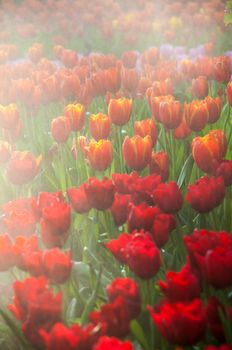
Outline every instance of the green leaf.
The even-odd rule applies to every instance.
[[[130,327],[131,333],[133,334],[135,338],[142,346],[144,350],[150,350],[150,348],[144,333],[142,328],[139,323],[135,320],[133,320],[132,322],[131,320]]]
[[[181,188],[183,184],[188,171],[189,167],[193,160],[192,158],[192,154],[190,152],[190,154],[186,160],[182,168],[179,176],[177,181],[177,185]]]
[[[65,320],[66,318],[68,322],[73,320],[76,316],[77,299],[76,298],[72,298],[72,299],[69,304],[66,312],[66,315]]]
[[[224,21],[225,25],[227,25],[232,24],[232,0],[228,0],[226,4],[226,9],[224,17]]]
[[[16,336],[20,343],[22,347],[21,349],[26,350],[31,350],[32,348],[26,340],[20,328],[20,326],[16,320],[11,317],[10,313],[6,310],[4,310],[0,309],[0,314],[4,320],[7,325],[15,336]]]

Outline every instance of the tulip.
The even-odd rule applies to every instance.
[[[15,104],[11,104],[6,106],[0,105],[0,127],[10,130],[15,129],[15,126],[18,124],[19,120],[19,113],[16,105]]]
[[[100,140],[97,142],[93,140],[92,139],[89,143],[88,148],[87,158],[92,168],[99,171],[104,171],[111,165],[112,159],[112,145],[111,141],[107,140]]]
[[[172,129],[176,128],[180,125],[182,118],[183,113],[182,110],[182,106],[180,102],[178,101],[170,100],[168,101],[161,101],[159,105],[159,119],[162,124],[168,129]]]
[[[99,114],[94,114],[90,116],[90,131],[93,137],[96,141],[99,141],[101,139],[107,139],[109,135],[111,126],[111,122],[109,117],[106,115],[102,113],[97,113]]]
[[[207,104],[203,101],[193,100],[190,104],[185,104],[184,115],[187,124],[190,129],[194,131],[199,131],[203,129],[207,123],[209,118],[209,113],[207,108]]]
[[[134,51],[125,51],[122,56],[122,61],[125,68],[133,68],[135,67],[138,56],[138,53]]]
[[[121,81],[120,71],[120,67],[118,66],[110,68],[106,70],[105,69],[104,75],[105,73],[105,87],[107,91],[115,93],[120,89]]]
[[[160,289],[161,289],[167,299],[168,299],[172,302],[182,301],[190,301],[196,298],[200,297],[201,289],[200,282],[197,276],[191,269],[190,265],[186,264],[182,268],[179,272],[170,271],[166,273],[166,282],[162,281],[159,282]]]
[[[175,182],[173,181],[169,181],[171,182],[165,184],[163,183],[159,184],[153,193],[154,200],[162,211],[166,213],[174,213],[178,212],[181,208],[183,204],[183,200],[182,195],[179,188]]]
[[[126,165],[135,170],[141,170],[145,168],[149,163],[151,159],[152,149],[152,140],[150,136],[149,135],[143,138],[140,136],[136,135],[131,138],[130,139],[127,135],[125,138],[123,144],[123,154]]]
[[[104,177],[101,181],[96,178],[92,177],[84,184],[84,188],[86,193],[87,199],[91,207],[96,209],[99,210],[104,210],[108,209],[112,206],[114,199],[115,191],[115,187],[110,179]]]
[[[207,173],[212,172],[225,155],[227,147],[227,142],[226,137],[223,131],[219,130],[213,130],[203,137],[197,137],[193,139],[192,144],[192,153],[194,160],[199,168],[203,171]]]
[[[227,99],[230,106],[232,106],[232,82],[229,82],[227,86]]]
[[[71,188],[67,190],[68,197],[72,207],[74,211],[81,214],[84,213],[88,212],[91,208],[90,204],[89,204],[85,190],[84,184],[83,184],[78,188]]]
[[[150,174],[152,174],[154,173],[161,176],[162,181],[166,181],[168,179],[169,175],[169,160],[168,155],[167,153],[163,151],[158,151],[160,152],[152,152],[151,160],[149,166]]]
[[[202,99],[206,97],[208,94],[208,81],[206,77],[204,76],[199,76],[199,77],[193,80],[192,83],[192,92],[194,96],[194,97]]]
[[[171,303],[166,301],[154,310],[150,307],[149,309],[152,319],[162,336],[167,339],[168,342],[175,345],[179,345],[188,346],[193,345],[201,340],[204,336],[205,331],[206,327],[206,320],[204,307],[200,299],[194,299],[193,301],[187,302],[180,301],[182,302]]]
[[[153,143],[153,147],[154,146],[157,140],[158,135],[158,131],[155,122],[152,120],[154,119],[148,118],[150,119],[145,119],[140,121],[136,121],[134,124],[134,134],[142,137],[146,137],[148,134],[151,138]]]
[[[214,174],[217,176],[222,176],[225,184],[225,186],[231,186],[232,184],[232,160],[223,160],[218,166],[216,169]]]
[[[57,248],[52,248],[54,249],[48,250],[43,252],[42,261],[45,276],[53,282],[53,283],[60,284],[64,283],[69,277],[71,272],[72,266],[71,255],[71,251],[68,251],[67,254],[66,254]]]
[[[63,143],[67,141],[69,137],[71,130],[70,122],[68,118],[65,116],[60,116],[58,117],[53,119],[51,123],[51,132],[53,137],[57,143]]]
[[[4,164],[5,163],[10,159],[12,152],[12,147],[8,142],[0,140],[0,164]]]
[[[208,122],[209,124],[213,124],[214,123],[219,119],[221,111],[221,101],[220,97],[213,98],[209,96],[207,97],[206,97],[204,101],[206,102],[209,115]]]
[[[35,158],[33,154],[31,152],[27,151],[19,152],[21,151],[17,151],[13,152],[11,157],[8,163],[7,169],[7,173],[6,173],[8,180],[12,183],[16,185],[22,185],[27,183],[31,181],[38,173],[42,160],[42,155],[41,155],[37,158]]]
[[[84,125],[85,109],[85,108],[82,104],[78,103],[79,104],[70,104],[65,107],[64,111],[64,115],[70,119],[70,122],[72,131],[81,131]]]
[[[13,284],[14,294],[14,304],[8,306],[17,319],[21,321],[23,332],[27,339],[32,343],[35,348],[41,348],[42,343],[41,341],[40,330],[43,329],[48,330],[56,323],[61,321],[62,297],[61,292],[54,295],[48,288],[48,282],[45,277],[41,276],[40,278],[29,277],[22,281],[17,281]]]
[[[161,257],[160,252],[150,235],[146,234],[141,231],[141,233],[137,232],[134,232],[124,249],[125,249],[126,262],[132,271],[142,279],[146,280],[151,278],[155,276],[159,270],[161,263]]]
[[[185,118],[183,118],[179,126],[174,130],[173,134],[176,139],[183,139],[190,135],[192,131],[188,126],[186,122]]]
[[[149,103],[152,111],[152,114],[155,120],[158,120],[156,121],[161,122],[160,115],[160,106],[161,102],[165,102],[169,103],[173,101],[174,101],[174,97],[170,95],[166,95],[168,96],[151,96],[150,101]]]
[[[212,177],[210,178],[205,176],[197,180],[196,183],[188,186],[186,198],[187,202],[199,213],[206,213],[212,210],[216,207],[221,204],[224,198],[225,194],[225,187],[223,178],[221,176],[216,178]]]
[[[132,68],[133,69],[122,68],[121,77],[123,89],[131,93],[135,93],[136,90],[138,86],[139,80],[139,73],[136,69]]]
[[[213,60],[213,72],[214,78],[217,82],[224,83],[222,82],[227,83],[230,79],[231,74],[230,61],[229,57],[225,56],[221,56],[219,57],[215,57]]]
[[[115,197],[114,201],[110,210],[113,217],[114,222],[116,226],[120,226],[124,224],[127,220],[129,209],[129,204],[131,200],[131,196],[128,194],[122,194],[118,193],[114,195],[116,196]]]
[[[172,81],[168,78],[168,79],[160,81],[154,81],[152,85],[151,92],[152,90],[152,96],[163,96],[172,95],[173,93],[173,85]]]
[[[42,44],[38,43],[36,43],[32,45],[33,46],[28,49],[28,55],[29,57],[32,62],[32,63],[37,64],[41,58],[43,53],[43,48]]]
[[[116,277],[111,284],[106,287],[106,291],[110,302],[113,302],[119,297],[123,298],[125,302],[125,306],[127,307],[128,311],[131,316],[131,318],[136,318],[140,312],[140,302],[141,304],[138,286],[136,282],[132,279],[123,277]]]
[[[5,271],[6,271],[11,268],[15,265],[17,260],[16,257],[16,252],[11,241],[10,237],[6,234],[1,234],[0,237],[0,272]]]
[[[132,100],[130,99],[120,98],[118,99],[111,99],[108,106],[108,114],[113,124],[120,126],[127,124],[130,118],[132,110]]]
[[[94,348],[95,350],[108,349],[128,350],[133,350],[134,348],[131,342],[129,341],[121,341],[117,338],[115,337],[111,337],[104,336],[100,337]]]

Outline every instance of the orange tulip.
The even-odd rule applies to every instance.
[[[70,134],[71,130],[70,123],[69,119],[65,116],[60,116],[58,117],[53,119],[51,123],[51,132],[53,137],[57,143],[62,143],[66,142]]]
[[[152,96],[161,96],[172,95],[173,91],[173,84],[171,80],[172,79],[164,79],[166,80],[158,81],[154,81],[152,85],[151,90]]]
[[[27,151],[19,152],[21,151],[16,151],[14,152],[13,152],[12,156],[9,161],[6,174],[9,181],[14,184],[17,185],[22,185],[27,183],[31,181],[37,174],[41,164],[42,160],[42,155],[41,155],[37,158],[35,158],[33,154],[31,152]]]
[[[65,107],[64,111],[64,115],[69,118],[71,125],[71,130],[74,131],[78,131],[82,130],[83,126],[84,126],[85,108],[83,105],[78,103],[79,104],[70,104]]]
[[[132,109],[132,99],[118,98],[120,99],[111,99],[108,106],[108,114],[111,119],[112,123],[116,125],[121,126],[125,124],[129,121],[131,115]]]
[[[203,129],[207,123],[209,118],[209,114],[208,110],[207,105],[204,101],[194,100],[190,103],[185,105],[184,116],[187,124],[190,129],[194,131],[199,131]]]
[[[78,61],[78,57],[76,52],[68,49],[64,49],[61,51],[61,55],[60,59],[63,64],[67,67],[72,68],[76,65]]]
[[[135,67],[138,56],[138,53],[135,51],[125,51],[122,56],[123,67],[124,66],[126,68],[133,68]]]
[[[93,137],[96,141],[99,141],[101,139],[107,139],[109,135],[111,126],[111,122],[109,117],[106,115],[102,113],[97,113],[99,114],[95,114],[91,115],[90,120],[90,131]]]
[[[156,141],[157,141],[158,133],[156,125],[153,119],[149,118],[150,119],[145,119],[140,121],[136,121],[134,124],[134,134],[143,137],[150,135],[152,140],[153,145],[155,145]]]
[[[228,82],[227,89],[227,99],[230,106],[232,106],[232,82],[230,82],[229,84]]]
[[[152,112],[153,117],[159,122],[161,122],[161,120],[159,116],[159,110],[161,102],[169,102],[174,101],[174,97],[170,95],[166,95],[168,96],[151,96],[150,101],[150,105]],[[149,97],[148,98],[149,100]]]
[[[211,173],[225,155],[227,147],[227,142],[225,134],[222,130],[213,130],[203,137],[197,137],[193,139],[192,144],[192,154],[195,161],[198,167],[203,171],[207,173]]]
[[[0,127],[11,130],[14,129],[15,129],[15,125],[18,124],[19,119],[19,113],[16,105],[14,104],[10,104],[6,106],[0,105]]]
[[[108,91],[115,93],[120,89],[121,81],[120,68],[119,64],[118,66],[107,69],[104,73],[105,77],[104,81],[105,85],[105,89]]]
[[[142,59],[143,63],[146,63],[150,65],[155,65],[159,59],[159,51],[156,47],[152,47],[154,48],[151,48],[144,52]]]
[[[135,93],[136,90],[138,86],[139,80],[139,74],[137,70],[133,68],[134,69],[128,69],[123,67],[121,74],[121,77],[123,89],[131,93]]]
[[[155,173],[161,176],[162,181],[166,181],[168,179],[169,175],[169,160],[168,155],[167,153],[163,151],[158,151],[160,152],[152,152],[151,161],[149,165],[150,172],[151,174]]]
[[[208,81],[206,77],[204,76],[200,76],[198,77],[192,81],[192,91],[193,95],[197,98],[205,98],[208,94]]]
[[[191,134],[192,130],[190,129],[186,123],[185,119],[183,117],[182,121],[179,126],[175,129],[173,134],[176,139],[183,139],[187,137],[187,136]]]
[[[166,100],[160,102],[159,107],[159,119],[162,124],[168,129],[173,129],[179,126],[182,120],[183,112],[181,103],[179,101],[169,100],[164,101]]]
[[[229,57],[225,56],[220,56],[222,57],[215,57],[213,60],[213,71],[214,79],[222,83],[222,82],[226,82],[226,83],[230,80],[231,72],[230,65],[230,61]]]
[[[220,117],[221,109],[221,101],[220,97],[213,98],[209,96],[207,96],[204,101],[206,102],[209,115],[208,123],[211,124],[215,123],[219,118]]]
[[[12,147],[8,142],[0,140],[0,164],[3,164],[7,162],[11,156],[12,151]]]
[[[135,170],[141,170],[145,168],[147,166],[151,159],[152,149],[152,140],[150,136],[149,135],[145,137],[144,138],[138,135],[136,135],[131,138],[127,136],[125,137],[122,148],[123,148],[123,154],[126,165]]]
[[[42,44],[38,43],[34,43],[28,50],[28,55],[31,61],[35,64],[37,64],[41,58],[43,53],[43,48]]]
[[[61,89],[60,89],[62,97],[66,98],[69,97],[73,98],[73,99],[78,95],[80,88],[80,81],[78,77],[74,74],[62,74],[61,77]]]
[[[107,140],[100,140],[97,142],[93,140],[92,139],[89,143],[88,148],[88,153],[87,158],[92,168],[99,171],[105,171],[110,165],[112,161],[112,146],[111,141]]]

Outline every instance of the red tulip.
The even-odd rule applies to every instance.
[[[175,345],[189,346],[194,344],[203,339],[205,331],[206,325],[205,311],[201,299],[195,299],[187,303],[183,302],[170,303],[166,301],[154,310],[150,309],[151,316],[154,322],[162,336],[167,339],[168,342]]]
[[[221,176],[216,178],[212,177],[210,178],[205,176],[197,180],[195,184],[189,185],[188,188],[186,198],[187,202],[198,212],[203,213],[209,212],[222,203],[225,195],[225,187],[223,178]]]
[[[163,183],[159,184],[155,190],[154,189],[153,195],[155,202],[163,212],[168,213],[173,213],[178,212],[181,208],[183,204],[183,200],[182,195],[179,188],[175,182],[173,181],[169,181],[171,182],[165,184]]]
[[[104,210],[108,209],[112,206],[114,199],[115,192],[115,188],[111,180],[105,177],[101,180],[98,180],[97,178],[91,177],[84,185],[85,190],[87,197],[87,199],[92,208],[94,208],[98,210]]]

